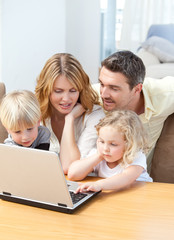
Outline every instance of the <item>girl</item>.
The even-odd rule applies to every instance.
[[[73,162],[69,169],[68,176],[69,180],[80,180],[86,177],[92,171],[96,172],[99,177],[106,178],[95,182],[88,182],[80,185],[76,191],[77,192],[89,191],[112,190],[118,190],[126,187],[133,183],[135,180],[142,181],[147,181],[151,182],[152,180],[149,176],[146,170],[146,160],[145,153],[147,149],[147,139],[141,122],[138,116],[135,112],[128,110],[120,110],[108,113],[106,117],[100,121],[100,122],[96,127],[98,135],[97,146],[97,150],[92,150],[89,157],[85,159],[79,160]]]
[[[50,151],[53,151],[59,153],[60,158],[65,175],[66,174],[71,163],[77,159],[83,158],[87,156],[92,148],[95,148],[97,136],[95,126],[99,121],[105,115],[100,105],[98,96],[91,86],[88,75],[86,74],[81,65],[75,57],[70,54],[64,53],[60,53],[54,55],[47,61],[38,78],[35,92],[40,104],[43,124],[48,127],[51,133]]]

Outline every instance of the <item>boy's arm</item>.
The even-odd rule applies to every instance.
[[[108,178],[99,180],[95,182],[92,182],[81,184],[80,185],[76,191],[77,194],[77,192],[90,191],[111,190],[115,190],[117,191],[130,186],[140,175],[143,171],[144,170],[143,167],[137,165],[133,165],[128,167],[121,173]]]
[[[103,160],[102,156],[101,156],[97,153],[87,158],[82,159],[78,160],[77,160],[70,165],[68,172],[68,178],[71,180],[81,180],[85,178],[89,173],[93,171],[94,167],[101,161]]]

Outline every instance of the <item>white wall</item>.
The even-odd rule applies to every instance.
[[[93,81],[97,81],[98,76],[99,56],[99,27],[99,14],[100,0],[90,0],[86,1],[78,0],[9,0],[0,0],[2,5],[1,6],[2,11],[1,22],[1,36],[2,34],[1,44],[2,54],[1,52],[2,66],[1,81],[5,82],[6,86],[7,92],[17,89],[28,89],[34,91],[36,79],[47,59],[57,52],[70,52],[80,61]]]
[[[14,0],[2,0],[2,81],[6,83],[7,91],[15,89],[27,89],[34,90],[36,78],[47,59],[56,52],[65,51],[65,4],[64,0]]]
[[[89,75],[91,82],[98,82],[98,71],[100,64],[100,0],[67,0],[67,6],[66,11],[67,15],[66,22],[67,20],[66,43],[66,50],[76,56],[83,66],[85,71]]]

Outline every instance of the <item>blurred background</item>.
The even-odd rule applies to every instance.
[[[109,55],[118,50],[123,49],[130,50],[136,53],[142,42],[145,41],[149,27],[153,24],[174,24],[174,0],[0,0],[0,81],[5,83],[7,92],[17,89],[27,89],[34,91],[36,80],[47,59],[57,52],[67,52],[73,54],[81,63],[93,83],[98,82],[98,75],[101,61]]]

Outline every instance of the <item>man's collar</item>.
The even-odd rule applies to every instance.
[[[145,113],[145,117],[148,121],[150,119],[153,114],[154,112],[155,114],[155,110],[153,106],[150,98],[145,88],[144,89],[144,85],[142,90],[144,97],[145,110],[144,115]]]

